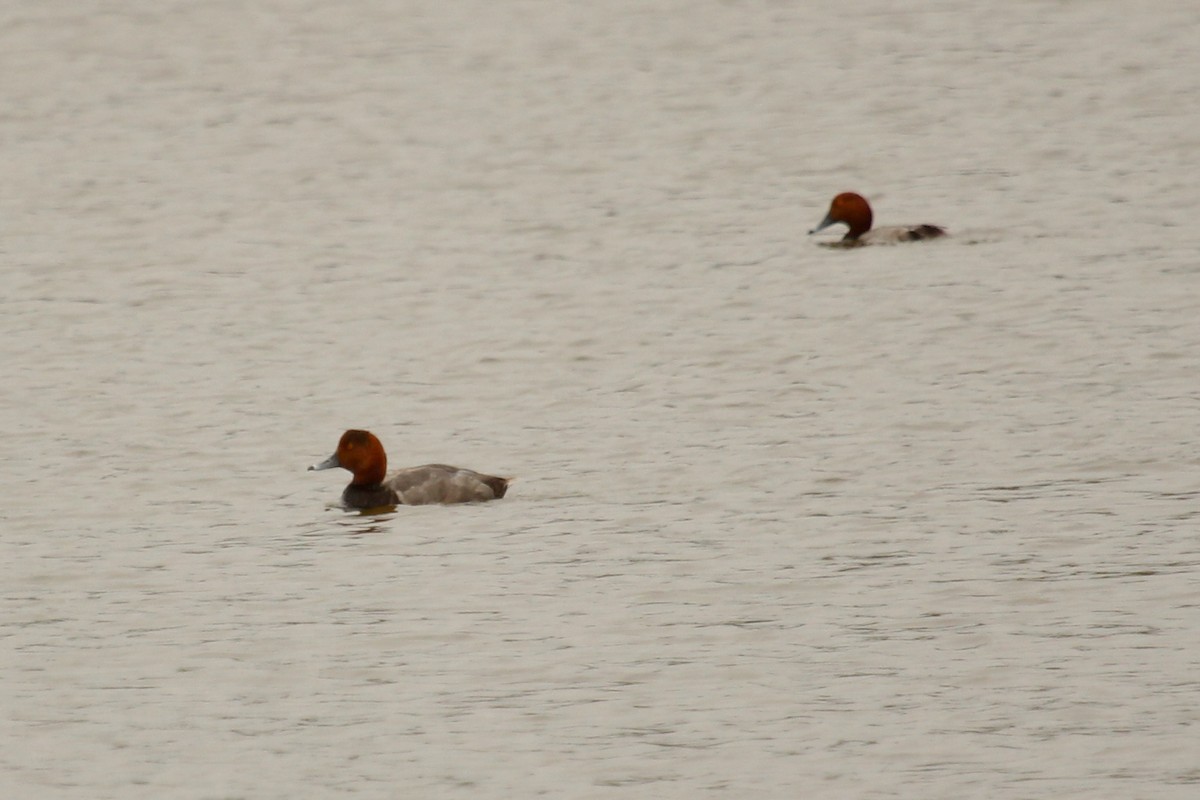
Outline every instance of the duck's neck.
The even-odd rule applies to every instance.
[[[865,222],[861,220],[856,220],[853,222],[847,222],[849,229],[843,238],[843,241],[856,241],[862,236],[870,230],[871,224],[869,217]]]
[[[380,485],[384,480],[386,473],[386,457],[378,457],[359,465],[355,471],[350,485],[357,487],[371,487]]]

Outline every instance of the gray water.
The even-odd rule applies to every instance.
[[[1191,2],[830,3],[216,2],[100,4],[61,0],[0,6],[2,113],[0,472],[0,791],[19,798],[799,798],[1194,798],[1200,789],[1200,538],[1200,226],[1199,9]],[[346,474],[305,472],[351,426],[376,431],[397,467],[438,460],[519,478],[503,502],[359,516],[335,508]],[[954,237],[929,244],[833,251],[804,235],[844,188],[868,195],[879,223],[941,223]]]

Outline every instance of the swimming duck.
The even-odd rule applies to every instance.
[[[510,479],[483,474],[467,469],[438,464],[433,464],[403,469],[386,476],[387,460],[385,450],[377,437],[366,430],[347,430],[342,436],[334,454],[323,461],[310,466],[308,470],[321,470],[339,467],[353,472],[353,478],[342,495],[343,504],[349,508],[366,509],[397,505],[478,502],[505,497]]]
[[[866,199],[857,193],[846,192],[838,195],[832,201],[827,215],[809,234],[814,234],[836,223],[845,223],[849,229],[838,246],[854,246],[870,244],[887,244],[936,238],[946,235],[946,230],[938,226],[926,224],[911,226],[891,226],[872,229],[872,211]]]

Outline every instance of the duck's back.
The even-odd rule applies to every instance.
[[[509,483],[508,479],[479,473],[468,469],[439,464],[432,464],[399,470],[385,479],[384,486],[396,493],[400,503],[407,505],[442,503],[480,502],[504,497]]]
[[[872,229],[861,236],[859,241],[863,244],[891,244],[937,238],[946,235],[946,230],[936,225],[922,224],[910,226],[886,226]]]

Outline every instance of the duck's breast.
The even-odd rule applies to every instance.
[[[358,486],[352,484],[345,489],[342,498],[343,504],[348,508],[364,510],[394,506],[402,503],[401,498],[388,486],[381,484]]]

